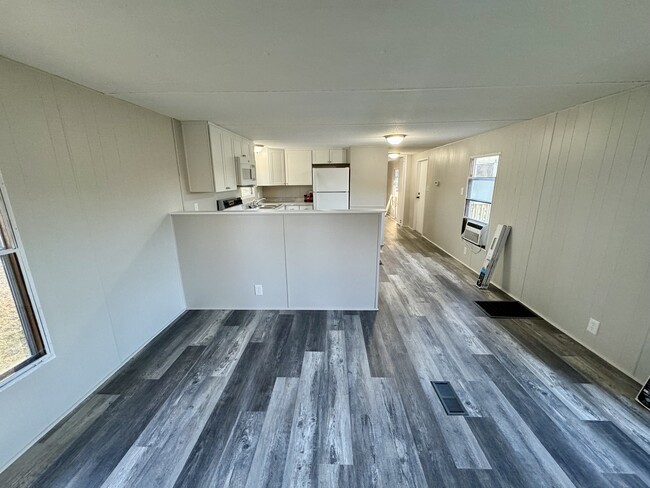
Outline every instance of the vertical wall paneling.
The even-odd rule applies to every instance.
[[[0,57],[0,167],[42,312],[56,356],[0,391],[0,411],[13,421],[0,423],[0,439],[9,439],[13,442],[0,442],[0,469],[69,410],[185,309],[170,212],[181,210],[181,198],[171,119],[16,63]]]
[[[501,156],[492,211],[492,223],[508,223],[514,228],[494,279],[495,283],[631,376],[642,382],[650,372],[650,347],[648,343],[650,307],[650,294],[647,284],[650,274],[650,169],[650,87],[646,86],[490,132],[415,155],[414,161],[428,156],[440,186],[433,188],[425,210],[425,236],[478,272],[485,252],[464,254],[459,232],[464,200],[458,189],[465,184],[470,156],[500,152]],[[587,321],[591,316],[602,322],[597,336],[586,332]],[[409,200],[409,216],[413,208]]]

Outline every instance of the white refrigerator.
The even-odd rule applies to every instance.
[[[314,210],[349,209],[349,194],[350,170],[349,166],[317,165],[313,165],[313,180]]]

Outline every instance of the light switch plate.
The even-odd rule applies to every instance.
[[[460,190],[460,195],[463,196],[464,194],[464,189],[462,186]]]
[[[260,296],[264,295],[263,294],[263,286],[261,285],[255,285],[255,295]]]
[[[597,335],[599,329],[600,323],[600,322],[592,318],[590,318],[590,319],[587,326],[587,331],[593,334],[593,335]]]

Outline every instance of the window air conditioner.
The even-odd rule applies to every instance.
[[[484,248],[486,243],[488,227],[484,225],[468,220],[465,225],[461,235],[462,239],[463,239],[477,246]]]

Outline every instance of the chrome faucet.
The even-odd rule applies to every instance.
[[[256,199],[251,203],[249,205],[250,208],[256,208],[260,206],[266,199],[264,198],[259,198],[257,199]]]

